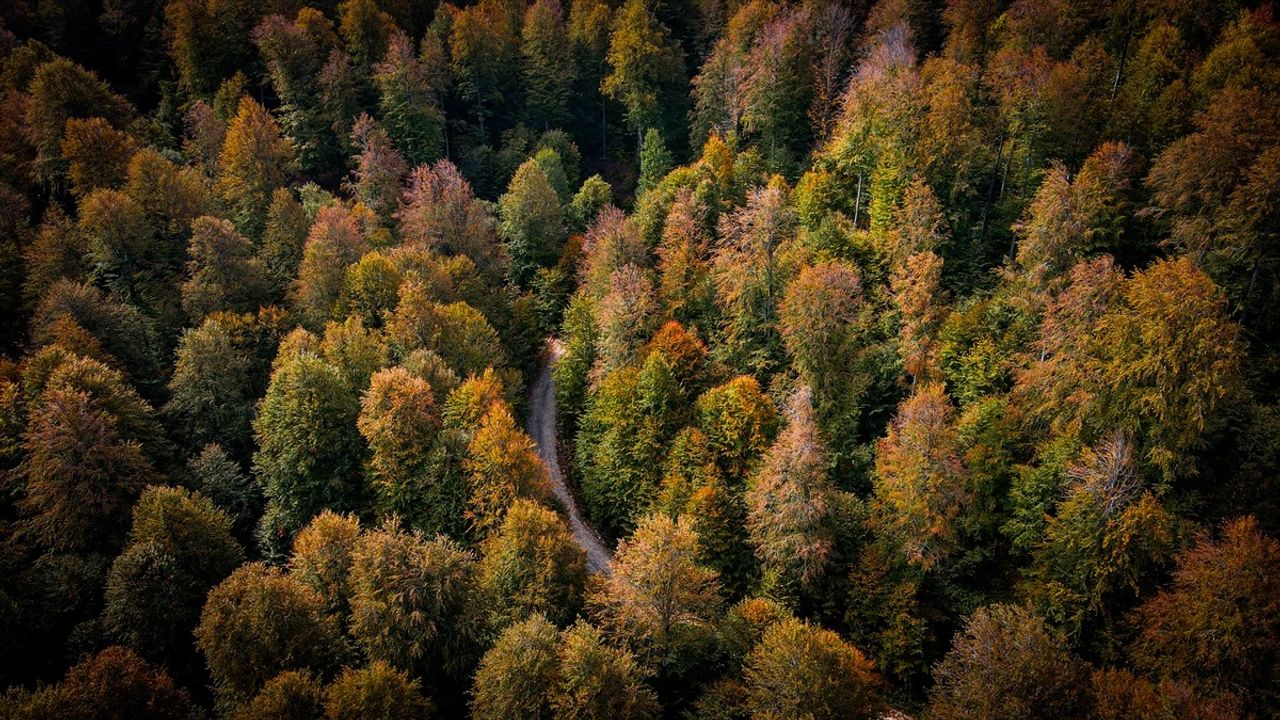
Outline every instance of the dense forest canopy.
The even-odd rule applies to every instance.
[[[1280,25],[1270,4],[1248,0],[721,0],[10,0],[0,6],[0,639],[0,720],[43,718],[528,718],[1170,720],[1280,718]]]

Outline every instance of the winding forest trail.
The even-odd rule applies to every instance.
[[[558,426],[556,412],[555,385],[550,371],[563,352],[563,345],[554,338],[548,340],[538,373],[531,389],[527,431],[536,443],[539,454],[547,470],[553,494],[566,509],[570,528],[576,541],[586,552],[588,570],[593,573],[609,575],[611,571],[612,554],[593,527],[587,524],[564,478],[558,459]]]

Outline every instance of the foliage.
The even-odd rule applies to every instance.
[[[494,626],[503,627],[537,615],[559,625],[567,625],[576,615],[581,606],[587,578],[585,553],[575,542],[567,526],[554,512],[531,501],[522,499],[514,502],[508,510],[500,528],[485,541],[481,547],[480,586],[494,606],[490,613]]]
[[[210,592],[195,632],[198,647],[204,655],[217,693],[225,701],[235,703],[250,699],[278,672],[292,669],[325,671],[333,667],[339,639],[333,620],[325,615],[323,597],[285,573],[258,563],[242,566]]]
[[[1087,717],[1086,666],[1055,638],[1038,617],[1018,606],[996,605],[979,609],[969,619],[947,656],[936,670],[937,685],[930,696],[929,717],[942,719],[981,716],[994,718]]]
[[[744,677],[747,688],[747,706],[753,717],[873,718],[878,703],[878,678],[870,662],[858,651],[829,630],[813,627],[797,620],[788,618],[775,623],[765,631],[759,643],[748,657]]]
[[[361,534],[352,551],[351,584],[351,634],[370,658],[424,677],[456,677],[471,664],[480,625],[480,612],[473,602],[477,576],[474,556],[452,541],[440,536],[429,540],[416,533],[403,532],[390,525]]]

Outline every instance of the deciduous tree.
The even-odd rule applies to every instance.
[[[857,649],[849,645],[833,632],[788,617],[771,625],[748,657],[744,673],[747,690],[747,708],[752,718],[787,717],[807,717],[834,720],[838,718],[871,718],[879,707],[879,679],[871,662]]]
[[[324,602],[320,595],[287,574],[259,563],[251,563],[241,567],[210,592],[195,633],[198,646],[204,655],[218,696],[231,704],[249,700],[273,677],[283,670],[311,670],[323,672],[336,665],[339,637],[334,622],[324,613]]]
[[[935,671],[937,684],[931,692],[928,708],[929,717],[946,720],[979,716],[993,718],[1087,718],[1087,666],[1032,613],[1018,606],[994,605],[979,609],[970,617],[945,658]]]
[[[219,159],[220,175],[214,188],[229,207],[238,229],[251,239],[261,237],[274,191],[284,186],[292,170],[295,159],[295,150],[291,141],[282,135],[279,127],[263,107],[249,97],[243,97],[240,102],[238,111],[230,123]]]
[[[718,574],[701,565],[692,519],[686,516],[674,519],[664,514],[653,514],[642,519],[631,537],[621,542],[616,553],[612,571],[591,598],[593,608],[607,630],[632,646],[640,659],[665,677],[679,677],[696,667],[702,646],[709,638],[720,601]]]
[[[955,426],[955,410],[943,386],[932,384],[920,388],[901,404],[886,436],[877,444],[874,517],[877,527],[898,545],[908,560],[928,569],[954,550],[956,517],[965,509],[970,497],[961,449]]]
[[[511,505],[500,527],[481,546],[480,584],[493,606],[489,613],[495,626],[500,628],[530,617],[543,617],[560,626],[566,625],[575,618],[582,604],[587,575],[585,553],[576,543],[565,522],[549,509],[529,500],[519,499]]]
[[[354,547],[351,574],[351,634],[372,660],[381,661],[424,677],[461,679],[473,662],[481,623],[480,608],[475,605],[476,563],[472,554],[441,535],[431,540],[386,525],[362,534]]]
[[[784,581],[798,581],[808,586],[820,578],[827,567],[835,543],[833,522],[835,489],[827,475],[827,461],[819,438],[808,388],[799,388],[789,401],[787,425],[767,452],[762,463],[749,480],[746,496],[748,513],[747,522],[753,544],[767,571],[771,571]]]

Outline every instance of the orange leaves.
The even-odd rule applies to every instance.
[[[493,405],[483,417],[468,446],[468,456],[464,463],[470,491],[466,514],[477,534],[483,537],[499,526],[509,507],[519,498],[528,498],[543,502],[549,500],[549,488],[546,472],[530,438],[516,426],[510,411],[503,402]]]

